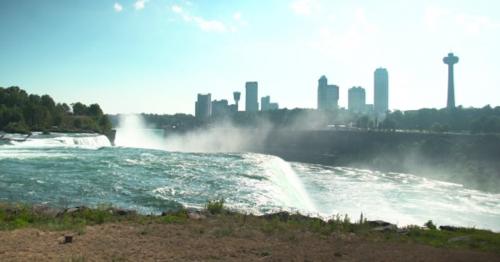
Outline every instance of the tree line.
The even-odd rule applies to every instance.
[[[105,133],[111,130],[111,123],[98,104],[92,104],[88,106],[79,102],[69,105],[65,103],[57,103],[48,95],[43,95],[29,94],[24,90],[16,86],[6,88],[0,87],[0,130],[16,133],[29,133],[33,131],[74,132],[94,132]]]
[[[424,109],[405,111],[401,111],[397,110],[388,114],[384,121],[381,124],[381,128],[392,129],[415,130],[437,132],[468,132],[473,134],[482,133],[487,134],[496,133],[500,133],[500,107],[493,108],[488,105],[481,108],[468,108],[458,107],[454,109]]]
[[[218,125],[221,121],[228,121],[236,126],[245,127],[257,127],[263,124],[278,128],[299,129],[319,129],[336,128],[355,129],[387,131],[404,130],[439,133],[450,132],[456,132],[476,134],[480,133],[485,134],[500,133],[500,107],[493,108],[489,105],[482,108],[468,108],[458,107],[452,110],[445,109],[425,109],[402,111],[398,110],[389,112],[383,117],[368,113],[354,113],[343,108],[323,111],[311,109],[284,109],[261,112],[246,112],[242,111],[225,115],[220,117],[213,117],[202,119],[186,114],[165,115],[151,114],[141,114],[149,127],[182,132],[214,125]],[[113,115],[111,119],[114,127],[118,125],[118,115]]]

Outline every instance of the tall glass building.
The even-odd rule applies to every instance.
[[[245,105],[245,110],[248,112],[256,112],[259,110],[258,95],[258,82],[247,82],[246,84]]]
[[[381,114],[385,114],[389,109],[389,86],[388,73],[387,69],[383,68],[377,68],[374,73],[374,109],[376,113]]]

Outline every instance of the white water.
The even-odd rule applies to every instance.
[[[297,210],[303,213],[325,217],[337,214],[347,214],[354,220],[358,218],[361,212],[370,219],[380,219],[401,225],[412,224],[421,225],[430,219],[440,225],[472,226],[500,231],[500,195],[469,189],[461,185],[428,179],[408,174],[384,173],[375,171],[287,162],[275,156],[247,153],[220,154],[204,153],[176,153],[163,150],[149,150],[144,148],[163,149],[168,148],[162,135],[154,130],[144,129],[140,117],[132,116],[124,119],[117,133],[117,147],[111,147],[96,151],[88,150],[109,146],[109,142],[104,136],[84,134],[36,134],[24,141],[0,146],[0,201],[19,201],[54,202],[61,198],[68,198],[75,201],[74,205],[106,203],[111,203],[127,208],[137,208],[146,212],[160,212],[172,201],[191,207],[203,207],[206,200],[221,197],[226,198],[228,207],[244,212],[259,214],[284,210]]]
[[[204,136],[200,134],[193,135],[189,134],[183,137],[178,137],[166,140],[160,135],[157,130],[147,128],[141,116],[134,114],[128,115],[121,115],[115,141],[115,145],[123,147],[154,149],[166,150],[173,148],[179,151],[191,151],[198,152],[202,151],[215,152],[219,152],[221,148],[226,148],[230,151],[234,151],[235,147],[226,147],[220,145],[224,144],[238,144],[238,136],[227,137],[219,132],[209,132]],[[315,206],[305,190],[299,178],[288,163],[279,157],[253,154],[250,154],[245,157],[261,162],[262,171],[278,188],[277,197],[282,201],[283,206],[295,208],[303,212],[316,213],[317,211]],[[230,129],[229,125],[225,125],[225,129]],[[182,145],[190,145],[185,147]]]
[[[37,148],[60,147],[76,147],[92,149],[95,149],[112,146],[109,140],[105,135],[91,134],[71,134],[53,133],[49,135],[44,135],[40,133],[35,133],[24,141],[19,140],[10,142],[10,146],[21,148]]]
[[[264,174],[280,189],[279,196],[285,204],[287,206],[297,208],[299,211],[311,214],[317,214],[317,209],[315,205],[305,189],[303,183],[289,163],[280,158],[275,156],[259,155],[253,155],[253,157],[259,158],[263,158],[262,165]]]

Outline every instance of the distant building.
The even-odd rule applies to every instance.
[[[318,94],[317,101],[318,107],[316,107],[320,110],[326,110],[337,109],[338,107],[339,91],[339,87],[336,85],[328,85],[328,81],[327,78],[323,75],[318,81]]]
[[[365,112],[369,114],[373,114],[374,110],[374,105],[372,104],[366,104],[365,108]]]
[[[246,83],[245,106],[246,106],[245,110],[248,112],[256,112],[259,110],[258,95],[258,82],[248,82]]]
[[[195,104],[195,116],[198,118],[209,118],[212,114],[212,108],[211,95],[210,93],[208,94],[198,94],[197,100]]]
[[[229,105],[229,110],[231,113],[235,113],[238,112],[238,105],[236,104],[233,104]]]
[[[242,94],[238,91],[234,91],[236,92],[233,92],[233,96],[234,102],[235,102],[234,107],[232,111],[237,112],[239,109],[239,103],[241,95]],[[232,104],[231,106],[233,106]]]
[[[352,112],[359,113],[365,112],[366,110],[366,96],[365,89],[361,87],[353,87],[348,90],[348,110]]]
[[[278,103],[271,103],[271,99],[270,96],[266,96],[261,98],[261,111],[266,111],[275,110],[279,109],[279,107]]]
[[[447,105],[447,109],[451,110],[455,108],[455,99],[454,78],[454,64],[458,63],[459,62],[459,58],[452,53],[449,53],[448,56],[447,56],[443,58],[443,62],[448,65],[448,86]]]
[[[374,107],[375,113],[380,114],[385,114],[389,109],[389,86],[388,73],[387,69],[383,68],[377,68],[374,73]]]
[[[229,108],[228,100],[222,99],[224,100],[216,100],[212,101],[212,116],[215,117],[219,117],[228,115],[231,111],[230,106]]]
[[[270,96],[266,96],[261,98],[261,111],[265,111],[269,110],[269,106],[271,102],[270,101]]]

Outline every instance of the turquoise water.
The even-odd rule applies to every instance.
[[[56,206],[96,205],[105,203],[124,208],[134,209],[144,213],[156,213],[182,205],[201,209],[208,199],[225,198],[228,207],[242,212],[260,214],[283,210],[297,210],[301,212],[326,218],[336,214],[347,214],[354,219],[358,218],[361,212],[369,219],[381,219],[402,225],[409,224],[421,225],[431,218],[435,223],[463,226],[472,226],[500,231],[500,195],[465,188],[461,185],[422,178],[408,174],[386,173],[351,168],[326,166],[287,162],[275,156],[249,153],[199,153],[171,152],[164,150],[139,148],[141,143],[112,147],[106,137],[93,135],[56,135],[46,136],[38,134],[27,140],[0,145],[0,201],[36,203],[45,203]]]

